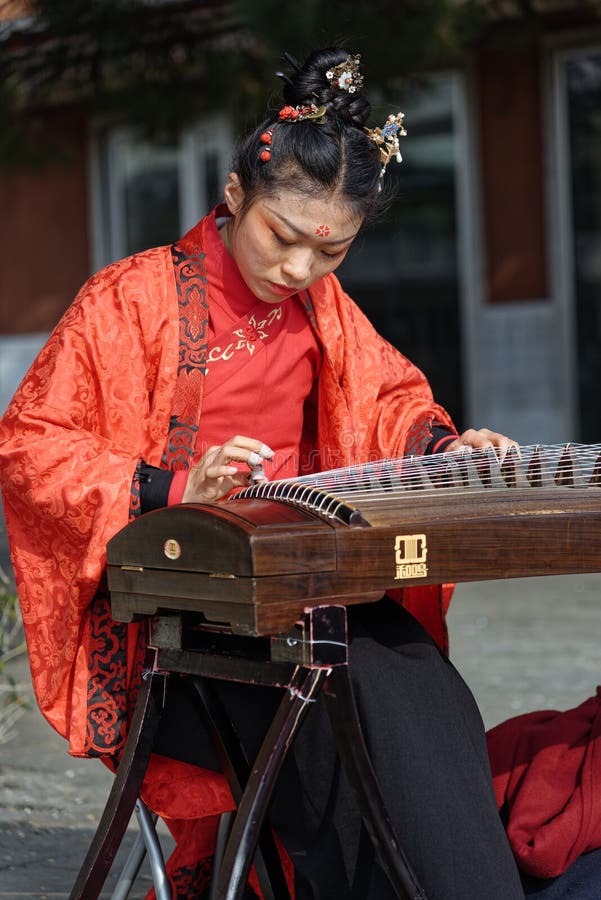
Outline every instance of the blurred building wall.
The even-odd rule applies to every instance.
[[[54,113],[39,130],[41,141],[47,140],[51,146],[61,136],[48,162],[35,168],[0,172],[0,211],[0,243],[2,258],[0,269],[0,336],[25,334],[51,330],[89,273],[90,257],[87,122],[81,115],[58,114]]]
[[[555,122],[551,111],[561,99],[563,88],[553,77],[553,42],[569,41],[572,46],[601,45],[601,34],[592,28],[596,22],[563,2],[539,35],[526,35],[510,44],[492,35],[456,72],[463,87],[454,129],[456,172],[453,215],[456,219],[458,291],[441,288],[440,301],[449,304],[443,315],[424,303],[418,291],[412,310],[392,297],[387,301],[377,280],[380,271],[363,271],[362,282],[373,282],[390,334],[410,337],[400,348],[411,357],[422,334],[432,333],[432,315],[444,323],[459,317],[461,336],[455,357],[445,356],[443,345],[427,363],[440,370],[440,380],[461,369],[463,398],[460,425],[497,427],[526,442],[579,439],[578,387],[580,346],[576,334],[576,296],[571,273],[570,160],[561,145],[567,124]],[[0,172],[0,237],[4,264],[0,268],[0,351],[7,359],[0,391],[2,403],[9,396],[28,363],[32,343],[22,338],[48,333],[99,260],[99,237],[114,220],[101,221],[98,179],[91,176],[96,148],[90,138],[92,124],[85,116],[54,112],[47,128],[48,139],[60,136],[63,153],[54,165],[32,171]],[[172,198],[175,184],[163,160],[154,161],[153,178],[138,173],[136,202],[146,202],[151,189],[156,210],[160,209],[160,190]],[[182,232],[189,226],[188,192],[180,189]],[[184,177],[189,181],[198,170],[194,148]],[[410,279],[403,287],[404,298],[412,289]],[[202,188],[198,195],[212,196],[212,190]],[[405,327],[408,314],[413,317],[410,329]],[[412,219],[421,228],[425,217]],[[385,234],[379,248],[385,252]],[[223,163],[219,150],[213,157]]]

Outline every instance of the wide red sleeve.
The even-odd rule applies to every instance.
[[[122,261],[97,274],[82,289],[24,379],[0,424],[0,476],[9,540],[26,635],[35,690],[42,711],[62,734],[67,730],[73,696],[84,689],[86,663],[78,643],[87,606],[95,592],[104,567],[106,541],[128,521],[132,478],[139,458],[158,465],[166,436],[177,365],[177,307],[167,253],[163,248]]]

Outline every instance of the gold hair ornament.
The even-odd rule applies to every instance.
[[[378,147],[382,164],[381,176],[383,176],[389,163],[394,155],[398,163],[402,163],[402,157],[400,152],[399,137],[406,136],[407,133],[403,125],[404,114],[400,112],[396,114],[390,114],[382,127],[377,127],[373,129],[365,128],[369,139]]]
[[[348,56],[346,60],[326,71],[326,78],[335,86],[342,90],[353,93],[360,89],[363,84],[363,77],[360,72],[360,54],[356,54],[352,56]]]

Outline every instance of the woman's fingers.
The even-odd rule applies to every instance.
[[[270,459],[274,456],[274,451],[261,441],[243,436],[238,435],[231,438],[220,447],[210,449],[209,453],[216,450],[218,459],[223,462],[228,463],[234,460],[241,462],[246,463],[251,467],[263,464],[265,459]]]
[[[222,497],[234,488],[246,485],[249,480],[256,481],[266,480],[263,465],[264,461],[273,457],[274,453],[264,442],[242,435],[235,435],[223,444],[210,447],[196,466],[191,469],[183,498],[183,502],[198,501],[213,501]],[[246,464],[251,472],[241,468],[233,462]]]
[[[516,449],[519,454],[519,444],[509,437],[486,428],[480,429],[467,429],[454,441],[447,448],[448,451],[454,451],[464,449],[471,449],[484,450],[488,448],[494,448],[501,460],[503,460],[507,452],[512,449]]]

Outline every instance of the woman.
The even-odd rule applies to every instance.
[[[283,477],[387,456],[493,446],[502,455],[513,442],[485,429],[457,435],[448,414],[435,403],[424,375],[376,333],[333,276],[360,229],[380,211],[386,199],[385,171],[403,133],[401,114],[389,118],[382,128],[370,129],[358,58],[336,48],[316,52],[284,78],[284,106],[240,142],[225,188],[225,202],[173,246],[151,250],[112,265],[94,276],[82,289],[22,383],[0,426],[0,459],[4,503],[37,700],[50,723],[70,740],[70,753],[114,758],[123,744],[142,646],[139,626],[113,623],[103,576],[106,541],[137,514],[172,502],[217,500],[250,479]],[[444,589],[426,588],[349,611],[350,666],[366,737],[393,819],[429,898],[507,900],[523,896],[495,806],[481,720],[467,688],[420,621],[444,644]],[[355,800],[338,768],[320,702],[300,733],[274,799],[271,820],[294,866],[296,898],[388,898],[392,891],[363,839]],[[154,775],[174,757],[209,769],[213,762],[205,735],[187,716],[185,696],[174,690],[169,698]],[[277,698],[271,692],[223,685],[221,695],[250,753],[257,746]],[[171,872],[180,897],[198,897],[203,888],[201,865],[192,877],[181,862]],[[185,741],[173,739],[185,722]]]

